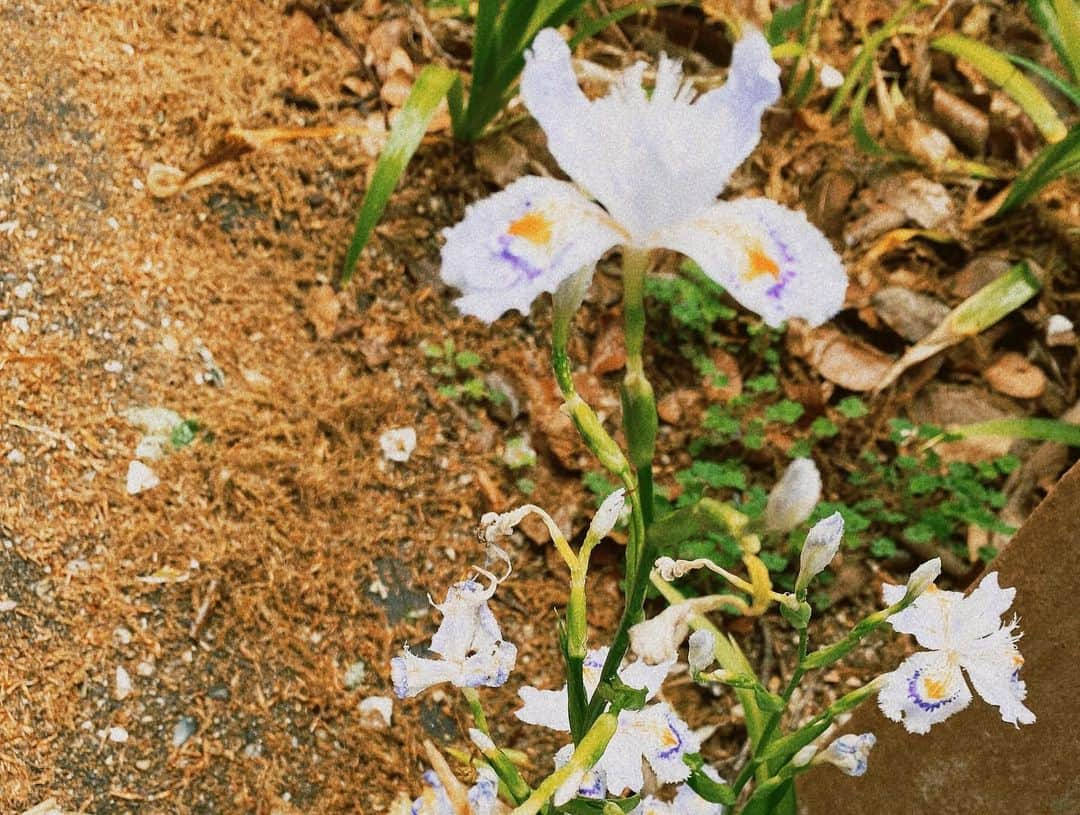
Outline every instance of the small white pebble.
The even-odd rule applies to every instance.
[[[385,583],[380,578],[376,578],[369,585],[368,589],[369,593],[377,596],[384,600],[388,599],[389,590]]]
[[[1074,331],[1074,324],[1070,319],[1061,314],[1054,314],[1049,319],[1046,325],[1046,335],[1047,345],[1054,346],[1070,345],[1076,343],[1076,337]]]
[[[126,743],[129,738],[128,732],[123,727],[116,726],[109,728],[108,735],[109,742],[117,743]]]
[[[118,645],[125,646],[131,643],[133,636],[132,632],[127,628],[123,626],[117,626],[113,632],[113,640]]]
[[[153,664],[148,661],[141,661],[136,667],[137,674],[142,677],[149,677],[153,675],[155,669]]]
[[[20,299],[20,300],[28,298],[32,294],[33,286],[28,280],[14,287],[12,291],[16,298]]]
[[[115,360],[109,360],[103,365],[106,372],[114,374],[118,374],[122,372],[124,367],[122,362]]]
[[[408,461],[416,447],[417,437],[415,430],[411,427],[389,429],[380,435],[379,442],[384,458],[391,461],[402,463]]]
[[[122,666],[117,666],[115,676],[115,686],[114,697],[119,701],[126,699],[131,693],[133,689],[132,679],[126,669]]]
[[[11,319],[12,328],[22,333],[29,333],[30,327],[27,318],[21,316],[17,316]]]
[[[129,465],[126,480],[126,490],[129,495],[135,495],[154,488],[160,484],[160,480],[154,471],[140,461],[132,461]]]
[[[391,724],[393,705],[393,701],[390,697],[378,696],[372,696],[361,701],[358,707],[359,717],[359,725],[362,729],[377,730],[387,730]]]
[[[144,759],[140,759],[135,762],[135,768],[141,771],[146,771],[150,768],[151,764],[150,760]]]
[[[16,447],[7,453],[6,460],[10,463],[17,466],[25,464],[26,460],[25,454]]]
[[[18,605],[16,601],[8,599],[0,601],[0,613],[7,613],[13,611]]]

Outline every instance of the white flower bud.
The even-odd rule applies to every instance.
[[[610,533],[618,521],[625,503],[625,489],[620,488],[606,497],[595,514],[590,525],[588,536],[596,540],[600,540]]]
[[[676,660],[679,647],[689,632],[689,618],[696,612],[693,602],[683,602],[671,606],[656,616],[631,627],[629,632],[631,649],[648,664],[653,665]]]
[[[804,522],[812,513],[820,498],[822,485],[820,474],[813,460],[805,457],[793,460],[770,493],[764,515],[766,527],[771,531],[788,532]]]
[[[713,662],[715,658],[715,638],[711,631],[703,629],[693,632],[690,636],[688,646],[688,661],[692,673],[699,673],[705,671]]]
[[[927,590],[941,574],[941,558],[934,558],[919,566],[909,577],[906,588],[906,594],[917,598]]]
[[[839,548],[843,536],[844,524],[842,516],[837,512],[818,522],[809,531],[800,555],[800,569],[796,583],[796,592],[804,590],[813,578],[826,568],[835,556]]]
[[[804,747],[795,754],[790,763],[796,767],[803,767],[810,763],[818,751],[818,747],[812,744]]]
[[[470,728],[468,732],[471,740],[476,747],[483,753],[494,750],[495,744],[491,738],[480,730],[476,728]]]

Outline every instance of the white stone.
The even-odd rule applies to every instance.
[[[393,701],[390,697],[380,696],[372,696],[361,701],[358,707],[358,711],[360,715],[359,724],[361,728],[373,730],[387,730],[391,724],[393,705]]]
[[[135,495],[154,488],[160,484],[160,480],[154,471],[140,461],[132,461],[129,465],[126,480],[126,490],[129,495]]]

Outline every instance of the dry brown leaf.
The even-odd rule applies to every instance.
[[[486,178],[499,187],[505,187],[518,178],[526,173],[530,158],[528,149],[508,133],[504,132],[483,140],[474,146],[474,162],[477,169]]]
[[[599,376],[621,370],[625,367],[626,359],[624,332],[621,322],[613,320],[607,327],[602,330],[595,340],[589,364],[590,373]]]
[[[999,392],[1016,398],[1027,399],[1038,398],[1046,391],[1047,379],[1043,371],[1016,352],[1007,352],[999,357],[982,372],[983,377],[990,386]]]
[[[660,419],[667,424],[674,426],[693,423],[700,411],[703,400],[703,394],[696,388],[685,387],[676,389],[662,397],[657,404],[657,412]]]
[[[1020,409],[1006,397],[999,396],[980,387],[934,383],[924,387],[911,403],[909,418],[916,423],[945,427],[1021,415]],[[938,444],[933,448],[944,460],[974,462],[989,460],[1007,454],[1014,441],[1006,437],[979,436]]]
[[[907,217],[924,229],[935,229],[950,222],[953,216],[953,201],[948,191],[944,186],[917,173],[907,172],[890,177],[883,182],[878,189],[878,194],[884,202],[902,211]]]
[[[802,333],[789,329],[789,335],[793,338],[793,352],[805,359],[827,380],[846,389],[858,392],[868,391],[876,387],[893,363],[893,359],[879,350],[858,339],[847,336],[833,326],[824,326]]]

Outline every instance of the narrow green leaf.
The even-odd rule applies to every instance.
[[[966,438],[976,436],[994,436],[1041,441],[1050,441],[1080,448],[1080,425],[1070,423],[1057,419],[1030,417],[1012,417],[960,425],[949,426],[949,432],[957,434]]]
[[[687,0],[642,0],[620,8],[589,21],[579,27],[569,41],[570,48],[574,49],[583,42],[599,33],[611,25],[647,9],[657,8],[674,5],[685,5]]]
[[[1028,115],[1047,141],[1055,143],[1066,137],[1067,129],[1048,100],[1028,78],[1002,54],[989,46],[959,34],[951,33],[931,41],[931,47],[966,61],[990,81],[997,85],[1019,105]]]
[[[1063,60],[1073,74],[1075,79],[1080,71],[1080,9],[1077,5],[1076,0],[1054,0],[1054,7],[1061,32],[1064,55]]]
[[[1014,54],[1006,54],[1007,58],[1013,63],[1020,66],[1037,75],[1045,82],[1063,95],[1067,97],[1074,106],[1080,107],[1080,88],[1064,80],[1055,73],[1045,66]]]
[[[428,65],[420,73],[405,104],[398,113],[361,205],[342,271],[342,283],[346,284],[351,278],[360,255],[372,232],[382,215],[389,199],[421,141],[440,101],[447,95],[458,76],[455,71],[436,65]]]
[[[806,0],[801,1],[787,8],[780,8],[775,11],[765,30],[765,36],[771,46],[776,46],[786,40],[788,35],[802,26],[807,6]]]
[[[859,83],[869,78],[873,61],[878,50],[885,41],[892,36],[911,13],[928,4],[928,0],[909,0],[879,29],[867,38],[852,64],[841,85],[834,95],[827,112],[834,119],[838,116]]]
[[[870,82],[864,82],[853,97],[849,113],[849,119],[853,136],[858,147],[870,156],[888,156],[890,152],[879,144],[868,131],[865,121],[865,100],[870,87]]]
[[[1080,125],[1076,125],[1062,141],[1046,146],[1015,180],[1008,194],[995,214],[1000,215],[1027,202],[1052,181],[1066,175],[1080,172]]]
[[[1062,62],[1070,71],[1074,80],[1080,80],[1079,66],[1071,65],[1069,57],[1069,50],[1065,45],[1060,24],[1054,6],[1054,0],[1028,0],[1027,4],[1032,18],[1041,29],[1057,53]]]

